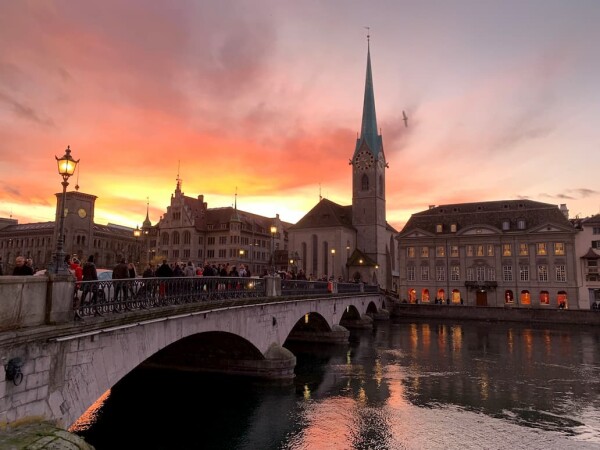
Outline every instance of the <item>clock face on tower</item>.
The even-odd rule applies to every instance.
[[[78,214],[80,218],[85,218],[87,215],[87,213],[85,209],[84,208],[80,208],[78,211]]]
[[[369,168],[373,165],[374,161],[374,157],[370,152],[366,150],[361,150],[356,156],[354,162],[355,168],[359,170],[365,170]]]

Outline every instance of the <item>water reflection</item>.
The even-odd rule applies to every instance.
[[[140,371],[133,373],[112,389],[91,418],[76,430],[100,450],[118,448],[175,449],[211,448],[254,449],[348,449],[445,448],[463,445],[472,448],[554,448],[596,446],[600,445],[600,330],[468,322],[456,323],[411,320],[406,322],[378,323],[375,330],[352,333],[349,344],[332,346],[302,344],[288,346],[298,359],[294,387],[282,387],[253,382],[242,378],[181,373]]]

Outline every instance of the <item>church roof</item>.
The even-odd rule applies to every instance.
[[[320,201],[301,219],[296,224],[291,226],[290,230],[297,230],[311,228],[337,227],[341,226],[353,229],[352,222],[352,206],[343,206],[324,198]]]
[[[364,253],[358,249],[355,249],[352,254],[349,258],[347,262],[347,266],[358,266],[373,267],[377,266],[377,262]]]
[[[379,155],[382,150],[382,139],[378,132],[372,74],[370,55],[370,47],[368,47],[365,87],[361,128],[361,132],[360,136],[357,140],[355,153],[359,151],[365,142],[373,154],[376,160],[379,159]]]
[[[450,231],[450,225],[455,224],[457,232],[467,227],[486,224],[503,231],[503,224],[507,219],[510,223],[510,229],[505,231],[526,231],[545,224],[550,223],[564,226],[575,230],[569,221],[556,205],[528,200],[503,200],[495,201],[441,205],[413,214],[402,230],[402,234],[418,229],[436,235],[436,226],[442,224],[444,234]],[[518,229],[517,220],[525,220],[526,229]]]

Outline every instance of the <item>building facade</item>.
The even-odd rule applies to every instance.
[[[195,197],[186,196],[182,190],[182,181],[178,178],[175,190],[165,213],[153,227],[147,217],[142,228],[144,243],[143,252],[148,260],[158,262],[165,260],[171,263],[184,263],[191,262],[196,266],[202,266],[206,264],[238,267],[242,264],[250,269],[251,275],[261,275],[274,270],[289,270],[290,262],[288,258],[287,233],[290,224],[280,220],[279,215],[271,218],[237,210],[237,199],[234,207],[209,208],[202,195]]]
[[[296,224],[290,228],[290,248],[301,255],[301,265],[305,272],[318,278],[325,277],[347,280],[358,280],[379,285],[383,288],[392,290],[396,288],[398,273],[394,253],[395,243],[394,238],[397,233],[386,221],[386,200],[385,171],[388,167],[385,157],[382,138],[378,131],[374,95],[370,53],[368,46],[366,75],[361,130],[350,160],[352,168],[352,206],[343,206],[324,198]]]
[[[428,210],[413,214],[397,238],[399,265],[401,269],[399,294],[400,300],[412,303],[444,303],[483,306],[546,307],[590,308],[587,302],[580,303],[579,296],[575,240],[578,232],[567,219],[568,213],[554,205],[527,200],[508,200],[502,201],[431,206]]]
[[[599,270],[600,262],[600,214],[583,219],[574,219],[573,222],[576,228],[581,231],[577,234],[576,241],[576,251],[578,258],[578,262],[577,269],[580,282],[579,295],[582,308],[591,308],[598,309],[600,306],[600,274]]]
[[[130,261],[139,260],[141,241],[134,236],[132,228],[112,224],[104,225],[94,223],[94,213],[96,196],[76,191],[65,192],[65,210],[60,212],[62,193],[57,194],[56,221],[20,224],[15,219],[0,219],[0,253],[5,274],[11,274],[15,258],[21,256],[32,259],[35,267],[39,269],[48,267],[52,261],[52,255],[55,250],[58,233],[58,220],[62,212],[64,221],[64,250],[67,255],[77,257],[83,261],[90,255],[94,255],[97,267],[112,268],[121,257]]]

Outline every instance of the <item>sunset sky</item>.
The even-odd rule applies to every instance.
[[[152,224],[164,213],[174,190],[178,169],[186,196],[204,195],[209,207],[232,206],[237,186],[239,209],[296,223],[323,196],[341,204],[351,204],[351,159],[361,119],[367,54],[366,26],[370,27],[372,64],[377,117],[389,166],[387,177],[387,219],[399,230],[412,214],[435,204],[525,198],[555,204],[566,203],[572,217],[600,213],[600,2],[596,0],[421,1],[163,0],[92,1],[0,0],[0,217],[13,217],[23,223],[54,220],[56,194],[61,188],[54,157],[62,155],[68,144],[80,162],[79,173],[71,179],[69,190],[78,182],[81,192],[97,195],[95,222],[135,226],[144,220],[148,196]],[[402,109],[409,115],[409,128],[402,123]]]

